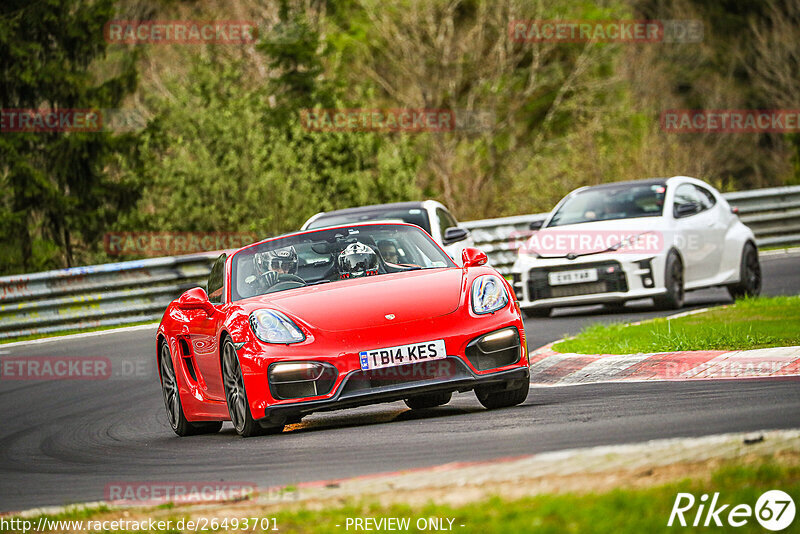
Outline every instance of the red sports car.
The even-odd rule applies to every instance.
[[[512,287],[493,269],[485,266],[487,255],[476,249],[464,249],[462,269],[423,230],[408,224],[372,223],[301,232],[264,240],[218,258],[210,273],[206,289],[193,287],[168,306],[157,332],[156,351],[167,414],[173,430],[180,436],[218,431],[227,419],[243,437],[275,432],[313,412],[402,400],[412,409],[432,408],[449,402],[452,392],[474,390],[485,408],[513,406],[525,401],[530,384],[524,328]]]

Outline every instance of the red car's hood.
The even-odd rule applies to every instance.
[[[277,309],[316,328],[329,331],[356,329],[384,324],[389,321],[396,323],[436,317],[454,312],[458,308],[461,298],[462,270],[454,268],[423,270],[332,282],[328,284],[290,290],[247,299],[248,312],[261,307]],[[394,319],[388,319],[386,315],[394,315]]]

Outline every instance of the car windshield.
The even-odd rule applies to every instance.
[[[435,244],[429,235],[417,227],[395,224],[371,224],[312,231],[274,239],[236,253],[232,261],[232,301],[255,296],[319,284],[340,282],[354,278],[382,275],[414,270],[456,267],[452,260]]]
[[[382,208],[367,211],[361,210],[352,212],[324,214],[313,221],[309,224],[308,229],[314,229],[337,226],[362,222],[376,221],[389,222],[387,221],[404,222],[418,226],[430,234],[431,232],[431,227],[428,215],[425,209],[419,208]]]
[[[569,196],[566,200],[558,209],[547,226],[552,227],[598,221],[661,216],[663,211],[666,187],[663,182],[649,182],[644,184],[621,184],[588,188]]]

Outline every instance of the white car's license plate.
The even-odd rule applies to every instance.
[[[397,366],[446,358],[445,340],[436,340],[364,351],[359,352],[361,369],[366,370]]]
[[[597,269],[585,269],[583,270],[579,270],[556,272],[552,272],[548,274],[548,281],[551,286],[572,284],[597,281],[598,279]]]

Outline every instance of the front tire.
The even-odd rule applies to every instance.
[[[655,306],[661,309],[671,310],[683,308],[685,295],[684,284],[684,270],[682,262],[679,256],[674,252],[670,252],[667,258],[665,269],[665,278],[664,278],[666,293],[654,298]]]
[[[405,403],[410,409],[415,410],[433,408],[446,404],[452,399],[452,392],[444,392],[442,393],[434,393],[419,395],[404,400]]]
[[[222,421],[194,422],[189,422],[183,411],[175,372],[167,342],[163,340],[159,352],[159,364],[161,373],[162,391],[168,418],[171,427],[177,435],[182,437],[186,436],[218,432],[222,426]]]
[[[530,384],[527,378],[522,385],[517,388],[498,391],[492,389],[476,388],[475,393],[480,403],[487,409],[494,409],[514,406],[520,404],[525,401],[528,395]]]
[[[748,242],[743,249],[742,256],[740,262],[740,282],[726,286],[733,300],[744,297],[750,297],[759,295],[761,290],[762,281],[760,264],[757,249],[752,243]]]
[[[238,357],[231,338],[226,338],[223,344],[222,369],[224,387],[226,400],[231,420],[236,431],[241,437],[250,437],[273,433],[280,433],[283,429],[283,425],[265,427],[253,418],[250,410]]]

